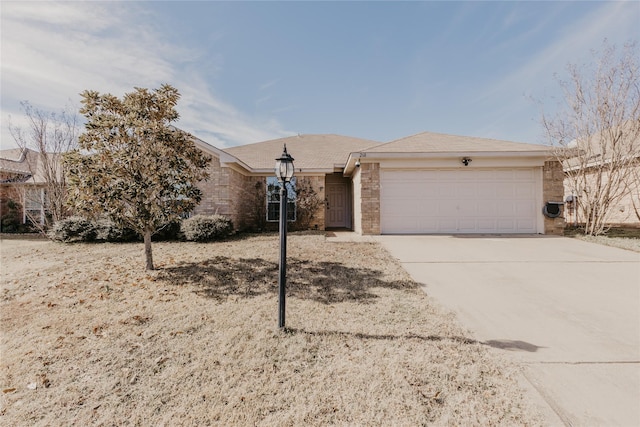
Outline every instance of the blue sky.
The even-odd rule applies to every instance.
[[[181,91],[178,126],[221,148],[298,134],[335,133],[385,142],[424,131],[485,137],[532,143],[544,143],[540,122],[541,108],[552,112],[558,87],[553,75],[563,75],[567,62],[582,63],[590,60],[589,50],[600,47],[604,38],[617,45],[640,38],[640,2],[159,2],[1,2],[0,56],[2,148],[14,147],[6,127],[9,116],[13,125],[24,125],[18,102],[27,100],[39,108],[57,110],[67,105],[79,107],[79,93],[88,88],[120,96],[134,87],[155,88],[166,81]]]

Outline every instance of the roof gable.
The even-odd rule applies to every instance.
[[[17,148],[13,149],[0,150],[0,171],[7,173],[27,175],[31,175],[33,171],[37,170],[38,162],[38,154],[36,151],[28,149]]]
[[[288,151],[294,159],[295,169],[307,169],[332,171],[336,167],[341,168],[345,166],[350,153],[361,151],[373,146],[381,144],[379,142],[363,139],[332,134],[314,134],[310,135],[299,135],[239,146],[224,149],[224,151],[240,160],[254,170],[274,169],[275,160],[282,153],[285,143]]]
[[[484,138],[452,135],[427,132],[423,132],[418,134],[406,137],[384,144],[379,145],[363,151],[367,153],[460,153],[489,152],[541,152],[541,154],[549,151],[551,147],[542,145],[520,143],[508,141]]]

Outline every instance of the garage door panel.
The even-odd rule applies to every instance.
[[[419,215],[418,216],[422,218],[427,217],[433,217],[438,215],[438,204],[432,201],[427,201],[429,202],[422,201],[420,205]]]
[[[516,201],[515,204],[515,214],[519,217],[527,217],[529,213],[535,210],[535,203],[532,201],[528,200],[524,200],[522,201]]]
[[[491,200],[478,200],[477,207],[477,215],[484,217],[495,217],[498,211],[497,203]]]
[[[443,200],[436,204],[437,208],[437,216],[444,218],[453,217],[457,216],[457,206],[455,201],[449,200]]]
[[[459,172],[451,170],[441,170],[439,174],[435,175],[437,181],[444,182],[455,182],[460,179],[464,176],[464,171],[462,174]],[[427,174],[431,172],[432,171],[426,171]]]
[[[517,231],[516,230],[516,220],[512,218],[498,218],[497,221],[497,227],[499,232],[503,232],[508,233]]]
[[[535,181],[535,171],[532,169],[515,169],[513,175],[513,180],[524,181]]]
[[[517,229],[519,230],[523,230],[530,233],[535,233],[536,227],[535,221],[531,219],[518,219],[517,222]]]
[[[464,233],[472,233],[476,231],[477,229],[478,223],[477,225],[477,220],[471,219],[461,219],[458,223],[458,227],[459,232]]]
[[[531,186],[523,185],[515,185],[514,189],[515,191],[515,197],[518,199],[525,199],[529,200],[534,198],[535,196],[535,187]]]
[[[419,232],[427,232],[427,230],[436,230],[438,227],[438,219],[435,217],[430,217],[426,218],[425,217],[421,218],[420,223]]]
[[[496,226],[496,220],[494,219],[479,219],[477,223],[478,227],[478,232],[483,233],[488,233],[495,232]]]
[[[491,199],[495,198],[496,191],[495,187],[484,185],[479,185],[477,189],[478,198],[481,199]]]
[[[443,232],[452,232],[452,230],[456,230],[457,226],[457,222],[455,219],[449,218],[444,218],[440,217],[438,223],[438,230],[436,231]]]
[[[506,181],[510,182],[514,180],[514,174],[515,176],[514,170],[498,170],[494,171],[494,180],[497,181]]]
[[[457,212],[457,216],[467,219],[471,217],[476,219],[478,212],[478,207],[474,200],[470,200],[462,200],[456,207]]]
[[[514,192],[514,187],[513,183],[504,183],[498,182],[493,184],[495,187],[496,194],[495,195],[496,199],[501,200],[508,200],[513,199],[515,195]],[[488,184],[491,185],[491,183]]]
[[[458,186],[458,196],[462,197],[466,199],[475,199],[477,196],[478,187],[476,183],[466,183],[466,184]]]
[[[381,171],[381,224],[382,232],[391,234],[428,233],[536,233],[537,217],[536,199],[539,175],[534,168],[516,169],[425,170],[415,171]]]

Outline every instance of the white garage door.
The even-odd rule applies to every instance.
[[[515,168],[513,169],[468,169],[446,170],[381,171],[381,233],[388,234],[451,233],[537,233],[537,216],[536,189],[539,178],[535,168]]]

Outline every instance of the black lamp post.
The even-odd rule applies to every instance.
[[[279,310],[278,325],[280,329],[284,329],[285,325],[285,311],[286,289],[286,245],[287,223],[287,211],[288,193],[286,187],[293,177],[294,171],[293,159],[287,152],[285,143],[281,157],[276,159],[275,174],[281,185],[280,192],[280,213],[279,222],[280,244],[279,277]]]

